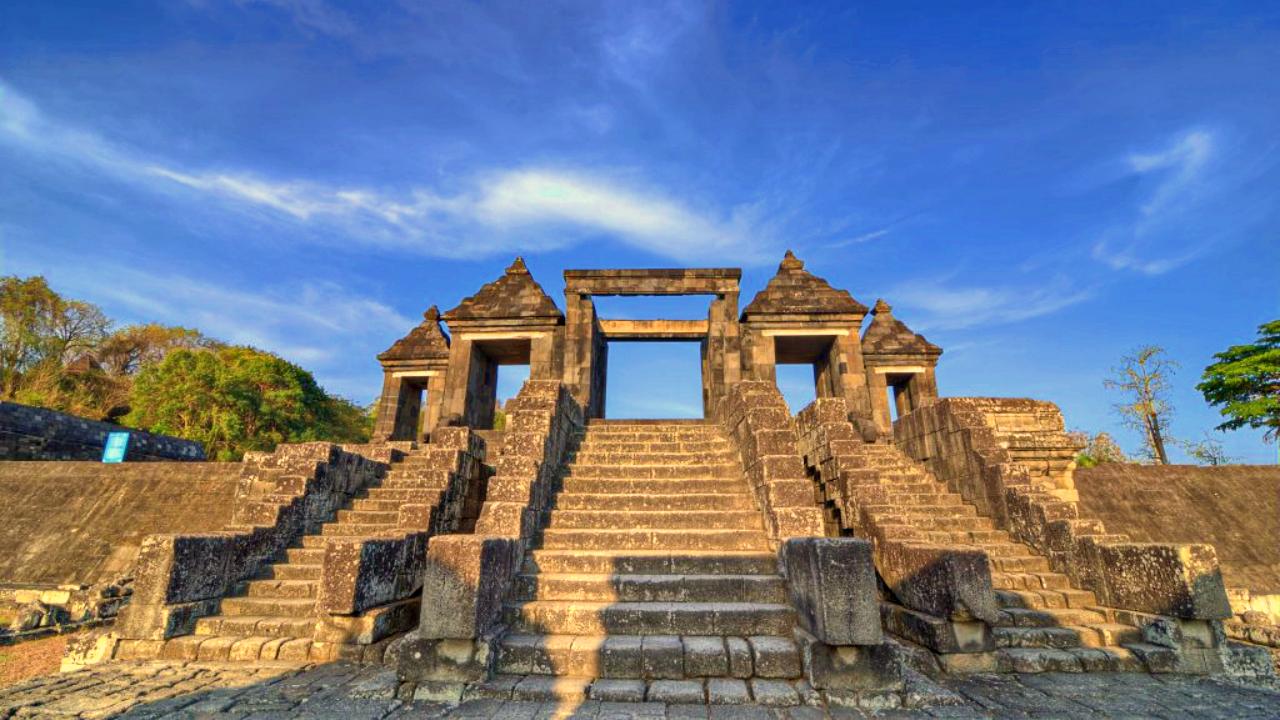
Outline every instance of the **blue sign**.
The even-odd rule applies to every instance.
[[[130,434],[127,432],[109,432],[107,438],[106,443],[104,447],[102,459],[102,463],[119,463],[124,461],[127,450]]]

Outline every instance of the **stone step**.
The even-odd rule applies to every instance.
[[[733,636],[615,635],[602,636],[509,634],[499,644],[496,661],[498,673],[609,678],[658,679],[752,677],[785,679],[798,678],[801,670],[798,646],[792,639],[774,636],[738,637]]]
[[[744,492],[650,494],[640,495],[609,493],[559,493],[555,500],[555,510],[656,511],[664,510],[681,512],[690,511],[719,510],[729,511],[744,510],[755,510],[754,499]]]
[[[736,452],[736,448],[726,439],[714,439],[690,441],[669,441],[637,442],[604,438],[590,438],[582,441],[576,448],[578,452],[604,452],[621,453],[654,452],[702,453],[711,452]]]
[[[1043,589],[1039,590],[996,590],[997,600],[1002,607],[1038,609],[1043,608],[1067,608],[1086,609],[1097,605],[1097,598],[1092,592],[1074,589],[1054,590]]]
[[[641,479],[676,479],[681,480],[715,478],[732,478],[740,481],[741,471],[737,464],[723,463],[703,463],[682,465],[662,464],[596,464],[574,463],[565,468],[565,478],[594,478],[636,480]]]
[[[1021,608],[1004,608],[1001,613],[1008,617],[1012,627],[1059,627],[1071,625],[1085,625],[1105,622],[1105,617],[1093,611],[1078,609],[1043,609]]]
[[[395,511],[381,511],[359,510],[338,510],[337,517],[337,523],[395,525],[399,514]]]
[[[1068,649],[1040,648],[1001,648],[996,651],[996,664],[1000,672],[1038,673],[1045,672],[1143,672],[1148,670],[1147,664],[1130,649],[1122,647],[1081,647]]]
[[[231,597],[223,599],[220,605],[220,614],[226,617],[249,616],[269,616],[306,617],[314,615],[316,602],[313,598],[248,597]]]
[[[869,504],[861,506],[862,510],[873,514],[900,515],[917,518],[927,518],[931,521],[937,519],[957,517],[978,518],[976,508],[966,504],[944,503],[936,503],[930,502],[922,504],[907,504],[903,503],[881,504]],[[988,521],[990,518],[980,518]]]
[[[320,581],[322,573],[323,566],[319,564],[297,564],[291,563],[275,563],[262,568],[255,579],[272,580]],[[305,540],[313,536],[308,536]]]
[[[542,531],[539,549],[614,550],[770,550],[767,538],[761,530],[670,530],[652,529],[618,530],[549,529]]]
[[[686,574],[567,574],[542,572],[537,574],[523,574],[517,577],[514,597],[521,600],[567,600],[645,602],[731,602],[784,604],[789,601],[784,580],[778,575]]]
[[[393,499],[375,499],[367,497],[360,499],[354,500],[352,504],[352,509],[361,512],[397,512],[400,506],[404,504],[402,501]]]
[[[320,534],[326,538],[335,537],[374,537],[396,532],[398,526],[394,523],[365,523],[337,522],[324,525]]]
[[[678,708],[668,717],[706,717],[708,709],[724,707],[728,714],[711,710],[712,717],[766,717],[747,708],[741,714],[728,707],[752,704],[768,707],[784,708],[816,703],[817,697],[804,680],[761,678],[718,677],[674,679],[604,678],[569,676],[498,674],[467,692],[465,699],[513,700],[531,704],[555,705],[554,717],[595,717],[595,705],[605,708],[599,718],[663,717],[651,714],[650,708],[656,708],[659,714],[663,707]],[[610,711],[614,708],[628,708],[617,713]],[[586,712],[571,712],[580,706]]]
[[[322,565],[324,557],[324,548],[289,547],[285,552],[286,562],[293,564],[306,565]]]
[[[716,477],[703,476],[698,478],[676,479],[630,479],[567,477],[563,480],[561,496],[584,494],[647,495],[670,495],[685,492],[692,494],[725,493],[746,494],[745,484],[738,475]]]
[[[756,510],[676,511],[666,510],[648,511],[573,510],[557,509],[550,512],[545,527],[555,529],[611,529],[615,528],[640,529],[695,529],[718,530],[746,530],[763,531],[762,518]]]
[[[1019,557],[989,557],[994,572],[1007,573],[1050,572],[1052,568],[1047,557],[1027,555]]]
[[[962,544],[973,544],[985,547],[990,544],[1003,545],[1010,543],[1010,537],[1006,531],[991,529],[970,529],[968,530],[950,530],[945,533],[946,537],[944,542]]]
[[[1039,589],[1070,589],[1070,580],[1064,575],[1052,572],[1038,572],[1033,571],[1017,573],[992,572],[992,581],[995,589],[1015,590],[1020,589],[1034,590]]]
[[[239,583],[233,594],[256,598],[294,599],[310,599],[314,601],[318,593],[318,583],[308,580],[253,580]]]
[[[774,553],[767,551],[715,551],[693,552],[650,551],[588,551],[536,549],[526,553],[523,569],[526,573],[611,574],[775,575],[778,571],[777,559]]]
[[[1095,622],[1087,625],[1071,626],[1080,638],[1082,646],[1089,647],[1108,647],[1128,645],[1143,642],[1144,638],[1141,628],[1117,623]]]
[[[538,601],[506,605],[507,619],[513,632],[523,634],[599,635],[616,634],[647,635],[728,635],[740,636],[763,635],[789,636],[794,628],[795,616],[790,605],[754,603],[699,603],[551,601]]]
[[[428,489],[397,487],[378,487],[369,490],[365,498],[372,500],[387,501],[393,501],[402,503],[436,504],[439,500],[442,491],[438,489]]]
[[[1064,649],[1080,647],[1083,645],[1079,636],[1073,629],[1064,627],[992,627],[993,639],[997,648],[1049,648]]]
[[[379,486],[369,492],[372,498],[386,493],[378,491],[393,490],[413,490],[421,493],[434,492],[443,492],[447,484],[447,478],[440,479],[405,476],[389,476],[381,482]]]
[[[196,621],[194,635],[215,635],[248,637],[253,636],[282,637],[309,637],[313,636],[316,620],[312,617],[244,616],[231,616],[220,615],[201,618]]]
[[[905,494],[940,494],[936,483],[929,481],[911,481],[898,483],[875,483],[862,486],[852,486],[851,491],[859,501],[864,502],[863,496],[865,495],[869,498],[875,498],[877,494],[876,488],[884,488],[890,492],[897,492]],[[862,488],[868,488],[865,492]]]
[[[712,452],[687,452],[671,453],[649,452],[622,453],[578,451],[572,454],[570,462],[574,465],[612,465],[632,467],[650,465],[704,467],[720,464],[728,464],[734,462],[738,456],[728,450]]]

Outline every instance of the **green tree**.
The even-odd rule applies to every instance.
[[[51,407],[66,406],[66,398],[58,394],[76,383],[61,376],[63,367],[89,353],[106,337],[110,322],[100,309],[89,303],[64,298],[50,288],[43,277],[20,278],[15,276],[0,277],[0,397]]]
[[[201,441],[210,457],[234,461],[250,450],[270,450],[280,443],[325,440],[340,442],[362,442],[368,438],[367,423],[360,408],[344,400],[327,395],[307,371],[272,354],[246,347],[229,346],[210,350],[177,349],[170,352],[159,362],[143,366],[134,383],[126,425]]]
[[[1172,377],[1178,365],[1167,357],[1164,349],[1158,346],[1143,346],[1122,358],[1121,365],[1112,371],[1112,376],[1104,381],[1104,387],[1122,391],[1126,396],[1124,401],[1114,406],[1125,425],[1143,433],[1145,456],[1157,464],[1169,464],[1165,446],[1167,429],[1173,408],[1168,398]]]
[[[1219,407],[1220,414],[1228,419],[1216,427],[1220,430],[1233,430],[1247,427],[1264,430],[1264,440],[1274,442],[1280,434],[1280,319],[1262,324],[1258,329],[1258,340],[1252,344],[1232,346],[1214,356],[1217,361],[1206,368],[1201,381],[1196,387],[1210,405]]]
[[[1099,432],[1090,437],[1084,432],[1077,431],[1072,433],[1073,437],[1077,438],[1084,447],[1078,454],[1076,460],[1078,467],[1086,468],[1108,463],[1128,463],[1132,461],[1109,434],[1105,432]]]

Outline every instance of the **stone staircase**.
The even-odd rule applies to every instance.
[[[841,518],[859,536],[884,540],[912,541],[954,546],[976,546],[988,554],[1001,619],[993,626],[997,668],[1022,672],[1057,671],[1161,671],[1176,662],[1175,650],[1144,643],[1140,628],[1116,622],[1117,612],[1100,606],[1092,592],[1073,587],[1067,575],[1052,570],[1048,559],[996,527],[991,518],[978,515],[976,508],[938,482],[927,470],[891,444],[845,443],[839,458],[849,481],[846,489],[857,509],[857,517]],[[827,504],[839,504],[831,496]]]
[[[744,480],[736,450],[718,426],[699,421],[592,421],[588,424],[565,473],[562,487],[527,557],[506,605],[508,632],[498,643],[495,676],[480,691],[516,699],[634,701],[797,704],[803,691],[799,651],[792,635],[796,619],[758,510]]]
[[[432,456],[438,449],[426,445],[402,455],[378,484],[367,487],[316,532],[305,535],[273,562],[264,565],[256,577],[240,583],[233,594],[221,601],[219,614],[197,619],[193,635],[176,638],[168,642],[160,655],[187,659],[239,660],[325,661],[333,659],[334,645],[317,637],[317,625],[321,618],[317,606],[326,545],[329,540],[398,537],[430,529],[439,524],[459,521],[441,517],[421,518],[410,528],[401,523],[400,510],[406,504],[426,505],[439,510],[448,506],[443,501],[451,480]],[[417,598],[403,600],[407,617],[417,618]]]

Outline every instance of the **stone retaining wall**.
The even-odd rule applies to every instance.
[[[231,520],[241,465],[237,463],[169,462],[106,464],[96,462],[0,462],[0,506],[4,521],[0,523],[0,583],[19,585],[90,585],[112,581],[131,572],[143,539],[153,533],[218,531]]]
[[[126,431],[131,435],[126,460],[204,460],[204,449],[199,442],[127,428],[109,423],[95,421],[46,409],[7,402],[0,402],[0,460],[100,460],[108,433]]]

